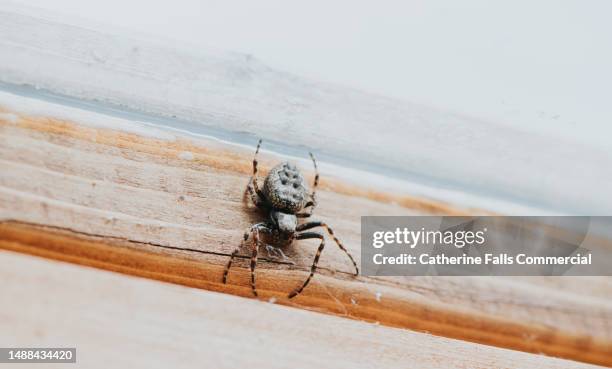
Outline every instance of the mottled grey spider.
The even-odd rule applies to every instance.
[[[247,190],[251,199],[256,206],[269,214],[269,221],[252,225],[244,234],[243,243],[248,240],[249,234],[253,234],[253,242],[250,266],[251,274],[251,286],[253,294],[257,296],[255,272],[259,248],[261,243],[259,233],[263,232],[269,236],[273,244],[283,248],[291,244],[296,240],[300,240],[317,238],[321,240],[318,248],[308,277],[299,288],[290,293],[288,297],[292,298],[301,293],[311,280],[316,270],[319,259],[325,245],[325,239],[323,235],[317,232],[303,232],[318,227],[324,227],[342,251],[344,251],[355,267],[355,275],[358,275],[359,271],[356,263],[352,256],[334,234],[333,230],[326,224],[320,221],[314,221],[298,224],[298,218],[307,218],[311,216],[316,205],[315,194],[319,179],[319,175],[316,161],[312,153],[309,153],[314,165],[315,171],[313,190],[309,193],[302,175],[294,164],[284,162],[272,168],[266,177],[264,183],[263,190],[259,189],[257,178],[257,155],[263,140],[259,140],[253,161],[253,174],[247,186]],[[227,282],[228,274],[234,258],[240,250],[240,245],[232,253],[224,271],[223,283]],[[307,207],[310,211],[304,211]]]

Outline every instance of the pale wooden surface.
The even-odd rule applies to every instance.
[[[4,111],[0,118],[0,219],[4,219],[0,233],[0,247],[239,295],[251,296],[245,262],[235,269],[227,286],[220,284],[222,269],[228,255],[240,241],[244,229],[261,218],[244,200],[244,189],[249,177],[252,152],[210,141],[162,140],[50,119],[22,115],[14,111]],[[612,283],[610,278],[440,278],[351,278],[350,264],[343,254],[330,242],[321,259],[321,272],[299,298],[289,301],[284,297],[304,279],[316,247],[314,243],[304,242],[286,252],[297,265],[291,266],[273,261],[260,263],[258,283],[264,300],[273,297],[280,303],[365,320],[510,348],[612,365]],[[316,217],[329,223],[358,260],[359,256],[360,216],[365,215],[465,212],[436,202],[384,194],[324,177]],[[279,159],[262,155],[263,172]],[[26,224],[53,226],[42,231]]]
[[[429,106],[301,77],[278,70],[257,60],[257,56],[183,45],[175,40],[153,39],[111,26],[50,13],[11,2],[0,2],[0,81],[18,85],[24,84],[72,98],[91,105],[146,113],[145,120],[163,117],[166,125],[173,125],[173,118],[192,123],[190,130],[198,132],[204,126],[259,135],[295,147],[306,147],[335,156],[352,165],[365,162],[372,168],[384,165],[396,172],[440,179],[441,184],[455,184],[464,190],[460,193],[435,190],[435,186],[421,186],[422,193],[455,200],[471,206],[492,208],[496,202],[484,194],[489,193],[498,200],[511,199],[557,211],[578,214],[612,214],[612,172],[601,168],[612,167],[612,154],[577,138],[565,139],[554,133],[545,136],[527,126],[517,130],[515,124],[500,124],[472,111],[459,114],[448,111],[445,106]]]
[[[41,347],[77,347],[77,363],[66,366],[77,368],[186,368],[201,367],[221,369],[226,368],[437,368],[519,368],[523,369],[574,368],[596,368],[590,365],[460,341],[345,319],[227,295],[126,276],[2,251],[0,257],[3,302],[0,307],[3,324],[0,341],[14,346]],[[36,364],[36,368],[57,367],[57,364]]]

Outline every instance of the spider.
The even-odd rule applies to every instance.
[[[325,238],[320,232],[306,231],[323,226],[338,246],[350,259],[355,269],[355,276],[359,274],[359,270],[353,257],[336,236],[333,231],[326,223],[319,221],[311,221],[298,224],[298,218],[310,218],[316,205],[315,193],[319,180],[319,175],[316,161],[312,153],[309,153],[315,169],[315,175],[312,193],[308,192],[304,178],[296,166],[288,162],[281,163],[271,169],[264,181],[263,189],[259,188],[257,177],[257,156],[263,140],[259,140],[253,160],[253,174],[247,186],[247,190],[253,203],[269,215],[269,220],[252,226],[244,233],[243,244],[248,240],[249,234],[253,236],[250,265],[251,277],[251,286],[254,296],[258,296],[256,285],[255,269],[257,264],[258,252],[261,243],[260,232],[266,234],[274,244],[280,247],[286,247],[292,244],[294,240],[316,239],[320,241],[309,275],[302,285],[291,292],[287,298],[292,298],[300,294],[314,276],[320,256],[325,246]],[[224,271],[223,281],[225,285],[233,260],[240,251],[242,244],[233,251]]]

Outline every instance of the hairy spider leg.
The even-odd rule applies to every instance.
[[[259,195],[260,191],[257,180],[258,165],[257,156],[259,152],[262,143],[262,139],[261,138],[258,142],[256,150],[254,155],[253,162],[253,166],[252,183],[254,187],[255,192]]]
[[[335,242],[339,247],[349,258],[354,266],[355,270],[355,276],[359,275],[359,269],[353,257],[350,253],[341,242],[335,235],[333,231],[326,223],[319,221],[310,222],[298,225],[296,228],[297,232],[308,230],[317,227],[324,227]]]
[[[319,177],[318,167],[314,156],[311,151],[309,153],[310,157],[312,160],[314,166],[315,174],[314,182],[311,194],[310,195],[311,200],[304,205],[304,209],[307,208],[311,208],[307,212],[295,214],[299,218],[307,218],[312,216],[314,209],[317,205],[316,198],[316,191],[319,181]]]
[[[255,297],[259,296],[256,289],[256,279],[255,270],[257,262],[258,252],[260,244],[259,235],[259,231],[256,227],[254,234],[253,232],[254,240],[252,247],[252,254],[250,264],[251,281],[251,285],[252,291]]]
[[[262,142],[262,138],[258,142],[256,150],[254,155],[253,162],[253,173],[251,178],[247,186],[247,190],[253,203],[258,207],[264,207],[264,200],[263,202],[264,197],[258,186],[257,174],[258,172],[258,165],[257,156],[259,152]]]
[[[310,153],[309,151],[309,155],[313,163],[314,169],[315,171],[315,175],[313,187],[311,195],[312,203],[313,201],[313,206],[316,205],[316,201],[315,197],[316,191],[319,181],[319,173],[317,163],[315,158],[311,151]]]
[[[251,178],[247,186],[247,192],[249,193],[251,201],[252,201],[254,205],[260,208],[261,208],[265,207],[265,203],[262,199],[261,195],[255,192],[254,188],[253,187],[253,178]]]
[[[243,236],[243,240],[239,246],[233,251],[228,262],[225,267],[223,277],[223,284],[227,283],[227,280],[229,273],[233,260],[237,255],[246,241],[248,240],[249,234],[253,234],[253,248],[251,258],[251,264],[253,264],[253,256],[256,264],[257,258],[257,253],[260,242],[259,235],[259,230],[270,233],[271,229],[267,228],[266,223],[259,223],[252,226],[245,232]],[[252,280],[251,282],[254,294],[257,296],[255,286],[254,267],[255,266],[251,265]]]
[[[316,238],[321,240],[320,244],[317,250],[311,269],[310,273],[308,277],[300,287],[291,292],[288,296],[288,298],[292,298],[296,296],[302,292],[304,288],[308,285],[314,274],[317,268],[320,256],[324,248],[325,244],[325,240],[323,235],[319,233],[315,232],[303,232],[305,233],[298,234],[295,239],[298,240],[311,239]]]

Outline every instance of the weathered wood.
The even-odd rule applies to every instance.
[[[461,193],[429,186],[420,186],[422,193],[489,209],[507,199],[518,200],[526,205],[571,214],[612,214],[612,198],[607,190],[612,187],[612,172],[600,168],[612,166],[612,154],[593,145],[586,145],[579,139],[572,140],[520,129],[513,126],[406,101],[301,77],[275,69],[260,62],[254,56],[182,45],[174,40],[150,39],[90,21],[59,16],[11,2],[2,2],[0,8],[0,81],[15,85],[29,85],[42,90],[112,109],[142,112],[153,118],[166,117],[165,121],[192,122],[194,132],[204,126],[261,135],[267,139],[324,152],[352,166],[359,163],[375,168],[382,166],[411,178],[412,173],[432,179],[441,185],[462,188]],[[573,175],[568,175],[568,168],[572,168]]]
[[[195,365],[214,368],[405,368],[519,368],[523,369],[574,368],[596,368],[591,365],[497,348],[419,333],[338,318],[237,297],[119,275],[7,252],[0,252],[0,277],[3,282],[2,298],[11,302],[0,304],[0,314],[3,318],[0,340],[15,346],[38,347],[77,347],[77,367],[98,368],[191,368]]]
[[[262,216],[245,202],[244,190],[251,168],[252,151],[204,139],[160,139],[3,110],[0,116],[0,229],[0,247],[8,249],[186,285],[250,297],[246,263],[239,263],[230,276],[228,285],[221,284],[222,268],[229,254],[240,242],[243,230]],[[304,242],[286,252],[296,266],[263,257],[258,272],[258,285],[263,299],[275,298],[280,303],[398,327],[416,329],[450,337],[612,366],[612,281],[608,278],[457,278],[428,277],[382,278],[350,277],[351,264],[332,243],[323,252],[321,272],[299,298],[287,300],[286,295],[301,282],[310,266],[316,247],[314,243]],[[467,211],[432,201],[382,193],[323,177],[316,216],[331,224],[355,257],[359,258],[360,216],[372,214],[463,213]],[[263,172],[279,159],[270,155],[261,155]]]

